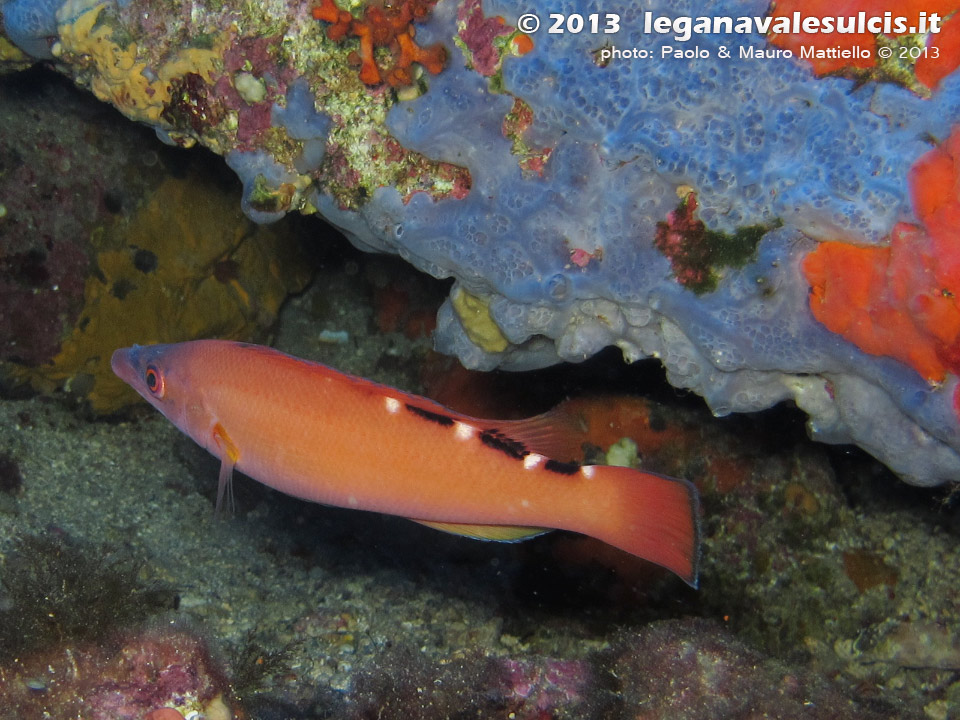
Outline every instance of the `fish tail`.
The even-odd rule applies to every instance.
[[[591,528],[586,533],[609,544],[669,569],[693,587],[697,587],[701,538],[699,496],[693,484],[686,481],[621,467],[603,466],[592,466],[594,482],[612,486],[610,492],[611,503],[598,503],[598,513]]]

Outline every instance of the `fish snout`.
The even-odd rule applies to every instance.
[[[135,388],[137,387],[136,383],[138,378],[138,374],[133,356],[133,352],[134,348],[120,348],[113,352],[111,359],[111,369],[118,377]]]

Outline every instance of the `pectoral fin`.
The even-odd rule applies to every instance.
[[[525,527],[521,526],[478,525],[417,520],[413,521],[434,529],[449,533],[477,539],[504,542],[517,542],[550,532],[550,528]]]
[[[232,514],[235,510],[232,488],[232,472],[240,456],[239,450],[230,438],[223,426],[219,422],[214,426],[213,433],[214,440],[221,453],[221,464],[218,482],[218,488],[215,513],[219,515],[225,495]]]

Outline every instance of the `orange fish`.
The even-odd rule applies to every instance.
[[[218,340],[118,349],[112,357],[112,369],[183,432],[221,460],[217,507],[228,491],[234,468],[277,490],[310,501],[401,516],[441,530],[482,539],[517,541],[557,528],[586,534],[671,570],[693,587],[697,582],[700,534],[698,494],[691,483],[626,468],[578,464],[550,458],[563,444],[549,413],[528,420],[499,422],[462,415],[432,401],[261,346]]]

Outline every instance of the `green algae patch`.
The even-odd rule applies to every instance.
[[[15,540],[13,550],[4,557],[0,582],[6,602],[0,612],[0,659],[9,659],[25,652],[43,649],[69,642],[99,640],[119,628],[144,621],[149,617],[172,608],[175,603],[175,593],[172,588],[159,583],[142,581],[144,566],[134,558],[113,548],[89,546],[63,537],[23,535]]]
[[[755,257],[757,247],[764,234],[780,226],[780,223],[752,225],[738,228],[732,234],[708,229],[697,216],[698,205],[695,192],[688,188],[682,188],[677,191],[682,197],[676,209],[668,214],[667,220],[657,223],[655,245],[670,261],[673,272],[678,282],[698,295],[715,291],[727,268],[742,268]]]

